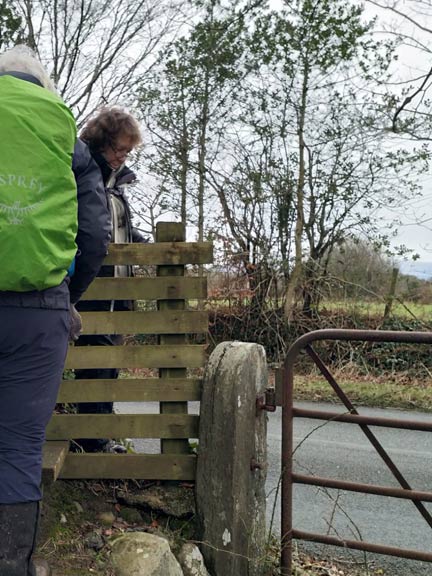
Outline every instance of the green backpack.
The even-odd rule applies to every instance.
[[[77,230],[77,190],[72,168],[72,156],[76,138],[76,126],[72,113],[57,95],[32,83],[6,75],[0,77],[0,291],[23,291],[40,290],[60,285],[75,257],[77,247],[75,241]]]

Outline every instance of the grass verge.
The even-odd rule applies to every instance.
[[[335,379],[346,394],[354,404],[371,407],[413,410],[428,412],[432,411],[432,380],[415,380],[400,375],[396,377],[390,376],[370,377],[372,376],[348,375],[335,373]],[[308,375],[299,375],[295,377],[294,398],[298,401],[308,401],[338,403],[340,402],[329,383],[315,373]]]

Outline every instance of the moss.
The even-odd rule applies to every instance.
[[[120,512],[120,515],[122,519],[131,524],[138,524],[142,522],[142,517],[140,512],[134,508],[122,508]]]

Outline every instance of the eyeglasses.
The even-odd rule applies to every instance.
[[[111,143],[110,146],[114,153],[119,157],[127,157],[133,150],[133,148],[118,147]]]

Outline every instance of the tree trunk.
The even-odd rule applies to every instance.
[[[308,63],[305,61],[303,79],[302,94],[298,120],[298,139],[299,161],[299,170],[296,194],[297,206],[297,213],[295,231],[295,264],[288,285],[285,296],[285,305],[284,312],[287,319],[291,317],[296,301],[296,296],[302,276],[303,271],[302,260],[302,241],[304,226],[304,204],[305,168],[305,145],[304,136],[305,118],[307,102],[309,71]]]
[[[189,146],[188,129],[187,125],[184,95],[184,88],[182,84],[182,134],[180,146],[180,156],[181,170],[180,174],[181,190],[181,222],[186,229],[187,223],[187,180],[189,165]]]

